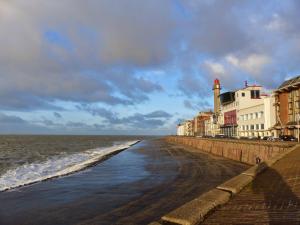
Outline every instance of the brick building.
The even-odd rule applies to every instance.
[[[210,120],[212,115],[213,115],[213,112],[199,112],[199,113],[194,119],[194,135],[197,136],[205,136],[207,132],[206,131],[205,121],[206,121]]]
[[[278,136],[282,134],[292,135],[298,138],[299,136],[298,127],[299,129],[300,109],[300,76],[296,76],[298,77],[293,78],[282,83],[275,92],[275,103],[276,123],[274,127],[273,127],[275,135]]]

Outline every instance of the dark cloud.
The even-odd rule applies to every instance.
[[[263,5],[260,0],[246,1],[231,0],[225,1],[208,0],[204,1],[192,0],[165,1],[155,0],[144,1],[136,0],[105,0],[101,1],[93,0],[86,2],[76,0],[46,1],[42,4],[37,0],[28,0],[25,5],[22,0],[0,1],[0,109],[25,110],[43,109],[62,110],[56,106],[56,102],[68,102],[90,105],[100,103],[110,106],[121,105],[134,105],[147,101],[153,93],[165,91],[168,87],[168,77],[162,80],[138,76],[139,71],[164,68],[169,77],[176,81],[179,92],[191,100],[184,103],[185,107],[192,109],[205,106],[198,105],[196,98],[207,98],[212,95],[211,86],[214,78],[219,78],[224,89],[232,89],[241,87],[244,80],[256,82],[274,89],[285,79],[300,72],[300,34],[298,14],[300,7],[299,0],[266,0]],[[137,121],[150,122],[159,125],[163,119],[156,117],[151,118],[146,114],[136,114],[134,118],[124,118],[106,108],[102,109],[89,108],[90,113],[101,116],[115,125],[122,123],[141,126]],[[175,70],[175,75],[168,73],[168,69]],[[177,92],[173,89],[166,91]]]
[[[1,113],[0,114],[0,124],[23,124],[27,122],[21,118],[16,116],[12,116]]]
[[[49,133],[50,129],[46,127],[40,126],[25,120],[20,117],[12,115],[8,115],[0,112],[0,133],[3,134],[42,134]]]
[[[202,78],[199,74],[193,73],[195,74],[192,73],[188,74],[184,74],[180,80],[179,79],[178,86],[179,90],[184,94],[189,97],[195,96],[202,97],[207,97],[211,95],[211,86],[207,81],[202,79]]]
[[[241,16],[237,11],[239,10],[238,6],[240,6],[239,1],[233,0],[229,0],[227,1],[182,1],[182,3],[189,13],[191,19],[188,20],[185,27],[186,38],[189,45],[195,50],[211,55],[218,56],[222,56],[230,52],[238,51],[246,47],[251,39],[245,31],[243,26],[237,18]]]
[[[172,116],[172,115],[164,111],[160,110],[152,112],[148,114],[143,115],[147,118],[171,118]]]
[[[59,119],[63,117],[62,116],[60,113],[56,112],[54,112],[53,115],[57,118]]]
[[[55,100],[92,103],[101,102],[111,105],[122,104],[135,104],[148,100],[148,94],[153,92],[162,90],[161,86],[146,79],[134,77],[135,66],[152,66],[168,61],[171,52],[166,48],[171,37],[173,24],[171,1],[161,2],[157,0],[144,2],[128,0],[122,1],[97,1],[91,0],[88,4],[84,4],[80,1],[66,1],[59,3],[48,1],[44,4],[39,4],[37,0],[32,0],[24,5],[20,0],[14,1],[1,1],[0,6],[1,21],[0,42],[0,94],[1,108],[18,110],[54,107]],[[156,7],[158,3],[162,7]]]
[[[166,123],[169,119],[173,117],[172,115],[164,111],[160,110],[154,111],[146,114],[136,113],[132,115],[124,117],[120,116],[119,114],[107,109],[99,107],[92,107],[88,105],[80,105],[76,107],[78,108],[78,109],[86,111],[90,113],[94,116],[98,116],[102,117],[107,124],[112,126],[115,125],[121,125],[126,127],[130,127],[139,129],[143,128],[144,129],[153,129],[158,128],[166,124]]]
[[[212,107],[212,106],[208,101],[204,100],[197,101],[197,102],[189,100],[188,101],[187,99],[183,101],[183,104],[185,108],[197,111],[210,111]]]

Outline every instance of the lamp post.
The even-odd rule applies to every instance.
[[[298,135],[297,141],[300,142],[299,137],[300,137],[299,133],[300,129],[299,125],[300,113],[298,113],[297,116],[297,127],[298,133],[297,137]]]

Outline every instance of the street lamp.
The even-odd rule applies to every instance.
[[[299,122],[300,118],[300,113],[298,113],[296,117],[297,117],[297,125],[298,135],[296,136],[298,136],[297,140],[299,141],[297,142],[300,142],[299,137],[300,137],[299,133],[300,129],[299,125],[300,126],[299,124],[300,120]]]

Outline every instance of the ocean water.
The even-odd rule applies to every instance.
[[[135,144],[139,140],[143,140],[150,137],[134,136],[0,136],[0,191],[4,191],[13,188],[68,174],[76,172],[96,163],[107,155],[127,148]]]

